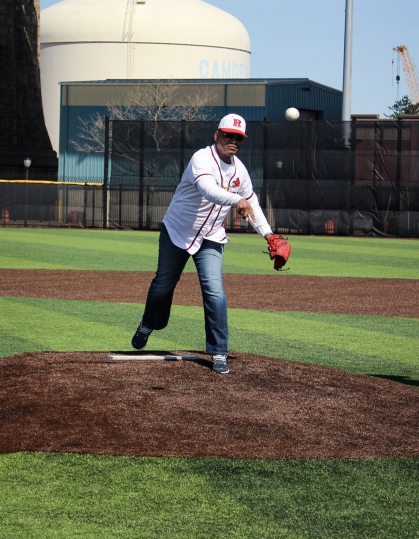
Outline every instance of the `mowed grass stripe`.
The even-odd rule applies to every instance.
[[[362,238],[360,237],[329,237],[295,236],[297,243],[299,250],[304,251],[316,251],[336,253],[337,252],[350,254],[356,251],[357,255],[370,257],[380,257],[409,258],[419,260],[419,249],[418,240],[414,239],[409,240],[405,239]],[[392,254],[397,249],[397,255]]]
[[[158,239],[158,232],[148,232],[134,231],[130,232],[118,231],[86,231],[82,230],[73,232],[71,231],[60,231],[61,233],[57,235],[54,231],[49,231],[37,230],[38,234],[33,234],[34,230],[30,230],[28,236],[24,233],[7,235],[5,230],[0,232],[0,240],[5,243],[8,242],[15,246],[20,244],[25,250],[29,246],[37,246],[43,248],[47,246],[52,247],[61,247],[65,249],[73,249],[84,251],[98,251],[131,254],[133,249],[141,253],[147,251],[151,245],[152,249],[157,245]]]
[[[32,254],[30,249],[24,254],[23,252],[21,257],[14,251],[14,256],[2,255],[0,257],[0,268],[5,269],[36,269],[59,270],[63,270],[70,269],[67,262],[62,264],[53,262],[48,262],[44,260],[45,254],[37,254],[36,250]],[[2,252],[8,251],[2,246]],[[81,269],[79,268],[70,268],[73,269]]]
[[[244,352],[249,351],[249,340],[253,351],[253,340],[257,341],[260,355],[265,355],[266,340],[277,341],[279,358],[287,359],[286,352],[281,345],[282,340],[319,348],[336,349],[349,355],[354,354],[381,360],[399,361],[405,364],[419,365],[419,331],[415,337],[414,328],[419,324],[417,320],[394,318],[364,317],[355,325],[346,325],[346,321],[357,320],[357,315],[326,315],[311,313],[309,318],[297,317],[295,313],[252,311],[241,309],[230,309],[229,316],[232,340],[229,347]],[[0,329],[7,334],[25,338],[51,350],[102,350],[130,348],[130,340],[142,314],[143,306],[111,303],[25,298],[1,298],[0,305],[1,310],[9,314],[0,321]],[[204,349],[203,313],[200,307],[174,306],[171,322],[165,330],[153,334],[150,344],[154,347],[162,346]],[[234,330],[250,334],[251,338],[235,343]],[[408,327],[410,336],[404,336],[404,327]],[[385,332],[386,325],[393,331]],[[378,323],[376,331],[374,324],[376,318]],[[181,323],[176,322],[177,317],[181,318]],[[397,324],[398,335],[394,330]]]
[[[67,454],[17,453],[9,455],[0,455],[0,466],[2,521],[0,537],[41,539],[56,538],[108,538],[241,539],[382,539],[415,538],[419,523],[417,510],[419,470],[417,459],[313,460],[254,460],[149,458]]]
[[[0,358],[30,351],[32,352],[49,350],[41,345],[37,343],[27,339],[12,334],[7,333],[4,328],[0,330]]]
[[[155,271],[158,251],[158,232],[128,231],[23,229],[0,229],[1,254],[0,267],[9,268],[104,270],[115,271]],[[292,246],[292,254],[287,266],[289,275],[306,275],[348,277],[419,279],[419,243],[415,240],[359,238],[312,237],[293,236],[289,238]],[[273,275],[272,263],[269,258],[264,240],[255,234],[230,234],[231,242],[226,246],[224,268],[225,273]],[[185,271],[195,271],[193,263],[189,262]],[[281,274],[274,273],[280,278]]]
[[[39,350],[66,351],[93,351],[132,350],[131,339],[142,314],[143,306],[139,305],[132,306],[112,303],[98,303],[56,300],[46,300],[14,298],[0,298],[0,309],[9,315],[0,320],[0,331],[9,338],[0,343],[0,357],[24,351],[19,339],[24,338],[28,346],[25,351]],[[187,349],[191,340],[189,336],[190,328],[185,327],[176,332],[156,332],[153,336],[153,346],[157,349],[166,350],[183,348]],[[15,352],[11,352],[11,342],[15,337],[18,341]],[[202,322],[200,334],[202,338]]]
[[[158,251],[158,234],[154,232],[120,232],[112,235],[112,231],[49,231],[42,230],[36,231],[30,230],[28,234],[6,234],[7,231],[0,231],[0,240],[2,244],[2,255],[0,259],[0,267],[10,268],[53,269],[107,270],[114,271],[155,271]]]
[[[260,511],[256,511],[229,493],[227,489],[220,489],[212,485],[203,473],[189,469],[188,462],[182,458],[183,466],[171,466],[171,459],[131,459],[106,457],[66,455],[21,454],[7,458],[0,455],[0,473],[5,490],[3,494],[7,512],[2,524],[17,533],[24,529],[28,535],[13,535],[13,537],[50,538],[62,537],[105,538],[109,537],[138,538],[206,538],[210,537],[257,538],[275,537],[291,539],[303,539],[307,536],[286,529]],[[42,482],[43,493],[30,481],[42,471],[36,468],[43,462],[44,474]],[[18,477],[8,473],[6,466],[13,464],[14,469],[21,471]],[[41,500],[50,500],[54,505],[45,504],[41,505]],[[22,496],[16,500],[16,486]],[[50,527],[45,527],[45,521],[54,522]],[[218,508],[214,519],[214,503]]]
[[[379,249],[388,248],[385,246],[391,246],[391,249],[397,248],[406,249],[410,249],[411,248],[410,244],[417,242],[417,238],[396,238],[398,237],[389,238],[365,236],[341,236],[324,234],[326,235],[304,235],[282,234],[282,235],[298,241],[301,246],[306,245],[310,248],[317,245],[321,245],[326,241],[333,246],[342,247],[351,245],[355,242],[373,249],[375,248]],[[232,235],[237,238],[237,242],[247,243],[248,233],[239,233],[233,232]]]
[[[22,337],[46,349],[57,351],[98,350],[105,349],[101,346],[109,345],[113,338],[117,342],[127,338],[127,333],[112,325],[111,320],[109,325],[91,320],[87,320],[74,315],[70,315],[62,313],[58,316],[54,310],[50,310],[47,305],[40,303],[37,307],[36,302],[17,302],[2,298],[0,302],[0,307],[3,312],[7,312],[8,316],[3,318],[0,323],[2,331],[10,335]],[[108,333],[112,327],[112,337]]]
[[[75,250],[58,247],[51,248],[50,252],[41,251],[38,246],[28,246],[19,253],[13,248],[14,256],[8,256],[5,253],[0,259],[0,267],[10,269],[42,269],[73,270],[126,271],[156,271],[157,252],[149,254],[126,254],[111,252],[106,254],[102,252],[91,250],[87,252],[82,250]]]
[[[288,311],[285,315],[292,318],[311,320],[317,321],[320,320],[330,324],[341,325],[352,328],[366,330],[370,329],[375,332],[381,332],[386,335],[392,335],[410,337],[415,339],[419,339],[419,318],[392,317],[390,321],[388,317],[360,315],[352,315],[323,313],[301,312]]]
[[[229,322],[231,327],[237,327],[242,330],[254,332],[255,328],[254,320],[257,316],[257,333],[268,337],[273,336],[290,340],[301,341],[321,347],[325,346],[345,351],[349,353],[361,354],[375,358],[390,359],[394,361],[400,361],[404,363],[419,364],[419,336],[415,338],[385,334],[381,331],[375,331],[371,328],[365,329],[359,328],[355,331],[353,327],[347,327],[341,323],[335,324],[323,319],[321,315],[315,320],[296,319],[287,313],[269,312],[258,312],[248,316],[250,311],[235,309],[230,311]],[[389,325],[394,323],[394,319],[388,318]],[[341,315],[336,315],[338,322]]]
[[[290,259],[284,269],[287,275],[314,276],[323,277],[366,278],[397,279],[410,279],[417,280],[419,277],[419,270],[415,267],[411,268],[405,267],[389,266],[385,265],[381,266],[365,263],[363,261],[349,262],[342,262],[338,260],[333,260],[327,261],[323,259],[301,259],[293,249]],[[232,274],[250,274],[273,275],[273,262],[267,257],[264,261],[257,258],[253,261],[252,255],[246,254],[244,258],[246,261],[246,266],[239,266],[235,259],[230,258],[229,253],[226,252],[224,267],[224,272]],[[281,275],[285,275],[285,273],[279,272],[274,274],[278,279],[278,287],[281,286]],[[351,258],[356,259],[356,255]]]

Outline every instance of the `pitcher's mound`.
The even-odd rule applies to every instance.
[[[230,361],[230,374],[212,375],[210,358],[205,353],[170,351],[174,355],[198,355],[199,359],[187,361],[114,361],[106,359],[107,352],[54,353],[50,352],[20,354],[0,360],[2,387],[0,398],[1,422],[0,452],[33,451],[68,452],[146,456],[249,458],[350,458],[419,456],[419,393],[416,388],[371,376],[359,375],[313,365],[237,353]]]

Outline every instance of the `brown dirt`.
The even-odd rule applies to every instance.
[[[358,375],[312,365],[241,354],[231,361],[231,372],[227,375],[212,375],[209,357],[200,353],[201,361],[108,361],[103,353],[44,353],[19,354],[1,361],[1,431],[0,452],[33,451],[73,452],[146,456],[260,458],[349,458],[419,456],[419,393],[416,388],[373,377]]]
[[[419,393],[417,388],[376,377],[355,374],[313,365],[244,354],[232,354],[230,374],[223,376],[211,374],[210,357],[201,351],[197,361],[109,361],[103,352],[85,352],[64,353],[43,352],[22,354],[0,359],[0,422],[1,428],[0,453],[20,451],[49,451],[146,456],[257,458],[353,458],[419,456]],[[419,317],[419,281],[299,277],[282,274],[263,277],[225,275],[225,283],[230,307],[272,310],[298,310],[320,312]],[[98,301],[143,302],[152,274],[74,271],[26,270],[0,270],[0,296],[49,297]],[[195,274],[184,274],[175,295],[175,304],[200,305],[200,294]]]
[[[229,307],[262,310],[297,311],[411,317],[419,317],[419,280],[411,280],[291,276],[284,274],[276,274],[267,276],[226,274],[224,278]],[[0,269],[0,296],[28,297],[96,301],[111,301],[135,303],[144,303],[149,285],[155,273],[97,271],[45,270],[10,270]],[[201,294],[196,273],[184,273],[175,291],[174,303],[178,305],[202,305]]]

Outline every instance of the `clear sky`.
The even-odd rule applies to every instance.
[[[251,78],[306,78],[342,90],[345,16],[345,0],[205,0],[211,4],[230,13],[242,22],[250,35],[252,55],[251,60]],[[406,45],[414,62],[419,67],[419,0],[354,0],[354,23],[352,77],[352,113],[384,115],[397,98],[409,94],[401,67],[399,89],[396,82],[398,60],[394,47]],[[41,0],[41,10],[55,3],[61,0]]]

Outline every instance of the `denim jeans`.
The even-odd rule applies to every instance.
[[[222,271],[224,245],[206,240],[205,239],[199,251],[192,256],[197,270],[203,298],[206,340],[206,353],[213,355],[219,354],[228,355],[228,347],[227,303],[223,286]],[[163,223],[159,241],[159,252],[157,272],[149,288],[142,322],[147,327],[154,330],[162,329],[168,325],[174,290],[179,280],[190,255],[187,251],[176,246],[172,243],[166,228]]]

